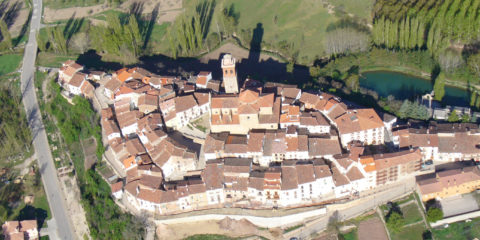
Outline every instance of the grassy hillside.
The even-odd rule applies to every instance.
[[[235,13],[238,17],[238,25],[236,30],[237,36],[242,30],[251,32],[255,29],[261,28],[263,30],[262,43],[262,49],[276,50],[274,46],[285,40],[289,43],[294,43],[294,48],[299,51],[299,55],[298,60],[303,63],[308,63],[314,60],[315,56],[324,56],[324,36],[328,27],[338,21],[342,18],[343,11],[335,12],[335,7],[331,6],[329,11],[329,3],[313,0],[280,1],[276,0],[253,1],[235,0],[221,0],[216,2],[216,6],[210,26],[210,32],[222,31],[223,27],[220,16],[224,8],[232,8]],[[348,12],[352,10],[352,14],[359,14],[358,18],[369,19],[373,0],[343,0],[336,3],[338,8]],[[187,14],[194,11],[198,1],[188,0],[184,2]]]

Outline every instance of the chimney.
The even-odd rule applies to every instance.
[[[457,146],[457,144],[455,142],[453,149],[454,150],[456,150]]]
[[[439,180],[440,178],[439,174],[437,172],[436,174],[436,179]]]

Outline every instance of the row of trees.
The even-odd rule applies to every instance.
[[[325,41],[325,50],[328,55],[332,55],[334,56],[343,54],[360,52],[367,51],[370,46],[370,38],[368,34],[349,27],[344,28],[339,28],[334,30],[327,33]]]
[[[216,0],[205,0],[198,4],[195,11],[188,15],[185,13],[178,17],[174,24],[168,29],[167,36],[172,55],[175,59],[178,55],[187,56],[191,56],[205,49],[205,45],[207,49],[212,48],[219,44],[221,40],[230,37],[235,31],[238,24],[239,15],[235,12],[233,4],[222,9],[219,18],[213,19],[213,15],[216,7]],[[214,20],[214,29],[217,31],[210,31],[210,26]]]
[[[373,36],[375,44],[379,45],[383,45],[389,48],[404,48],[427,47],[434,55],[438,49],[442,49],[452,41],[457,41],[469,43],[480,36],[480,32],[477,26],[480,22],[480,16],[477,12],[480,6],[480,0],[447,0],[443,1],[429,0],[410,0],[404,1],[400,4],[394,1],[380,0],[375,3],[374,10],[375,19],[374,23]]]
[[[13,45],[11,35],[8,29],[8,27],[6,23],[3,18],[0,18],[0,32],[1,36],[0,47],[0,51],[11,50]]]
[[[0,145],[0,159],[7,159],[10,157],[29,151],[32,138],[28,127],[25,114],[21,105],[21,100],[17,93],[16,95],[11,88],[2,87],[0,90]]]

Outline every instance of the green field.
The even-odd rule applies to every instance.
[[[210,25],[210,32],[216,32],[223,27],[219,19],[222,10],[233,5],[234,12],[239,14],[238,24],[236,32],[238,33],[243,30],[252,31],[260,26],[263,30],[262,47],[275,45],[284,40],[290,43],[294,43],[294,48],[299,51],[298,61],[302,63],[309,63],[314,60],[316,56],[320,56],[324,55],[324,35],[329,25],[341,19],[333,13],[329,13],[326,7],[327,4],[314,0],[281,1],[273,0],[255,1],[233,0],[226,0],[224,1],[217,1],[213,19]],[[359,4],[355,1],[344,1],[345,9],[357,9],[356,4],[371,6],[371,0],[361,0]],[[187,12],[194,11],[197,1],[190,0],[184,2]],[[356,13],[362,14],[361,18],[368,18],[370,15],[369,11],[360,10]]]
[[[396,233],[392,233],[390,230],[390,235],[392,240],[412,240],[423,239],[423,234],[426,230],[424,223],[420,223],[418,224],[403,228],[401,232]]]
[[[358,238],[357,234],[357,230],[355,230],[357,229],[353,230],[347,233],[343,234],[339,234],[339,240],[357,240]]]
[[[437,240],[447,240],[451,239],[462,240],[468,240],[480,237],[480,218],[472,219],[472,221],[468,223],[463,221],[449,224],[449,227],[445,228],[441,227],[432,230],[434,238]]]
[[[336,7],[336,9],[340,9],[348,13],[354,14],[354,15],[366,20],[370,21],[372,16],[371,15],[372,8],[375,1],[371,0],[329,0],[330,3]]]
[[[420,212],[419,211],[417,206],[415,203],[411,203],[401,208],[401,210],[405,219],[405,223],[408,224],[415,223],[423,220],[423,219]]]
[[[22,55],[16,54],[6,54],[4,55],[0,55],[0,76],[13,72],[18,68],[20,63],[22,59]]]

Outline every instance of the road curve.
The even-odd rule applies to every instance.
[[[43,184],[46,192],[50,208],[53,215],[54,221],[49,221],[49,228],[51,235],[58,234],[55,236],[50,236],[50,239],[58,239],[67,240],[76,238],[71,225],[66,205],[57,175],[41,116],[39,107],[36,96],[34,84],[35,63],[37,50],[36,34],[40,28],[41,17],[42,13],[42,0],[33,0],[33,13],[30,25],[30,29],[28,42],[25,48],[21,76],[21,81],[22,99],[27,116],[29,126],[31,130],[33,138],[33,144],[38,162]]]

